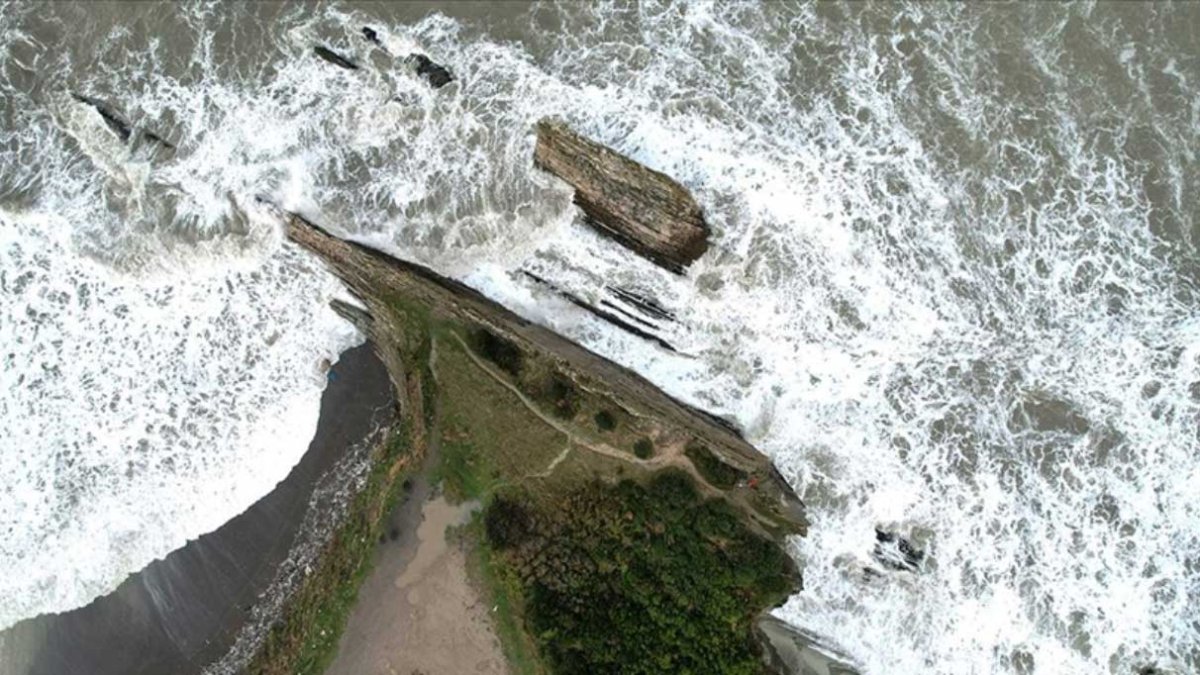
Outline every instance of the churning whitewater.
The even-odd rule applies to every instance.
[[[315,427],[324,361],[361,338],[326,307],[341,290],[316,261],[281,240],[278,217],[259,198],[299,212],[338,233],[435,267],[643,374],[675,395],[735,420],[778,464],[810,508],[811,534],[793,542],[806,587],[777,613],[864,673],[1128,673],[1143,666],[1200,671],[1200,269],[1198,213],[1200,130],[1200,11],[1188,5],[811,6],[652,3],[552,3],[526,8],[450,4],[432,16],[416,6],[0,5],[0,413],[0,625],[85,604],[140,568],[235,515],[271,489],[299,459]],[[714,227],[713,249],[679,278],[580,227],[566,187],[532,169],[533,122],[549,114],[688,185]],[[613,284],[654,298],[679,318],[660,330],[680,355],[618,330],[533,286],[522,270],[596,300]],[[881,565],[874,554],[878,527],[926,551],[915,571]],[[71,95],[93,96],[176,147],[120,139],[101,114]],[[457,81],[435,91],[393,57],[419,50],[451,68]],[[348,71],[313,57],[312,45],[324,43],[362,66]],[[386,50],[361,38],[362,26],[374,26]]]

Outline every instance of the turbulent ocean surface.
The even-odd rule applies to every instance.
[[[281,239],[278,217],[258,197],[300,212],[334,231],[441,270],[647,376],[673,394],[734,420],[780,467],[811,508],[811,535],[793,544],[806,584],[777,614],[866,673],[1128,673],[1145,666],[1200,672],[1200,171],[1200,6],[1181,4],[877,5],[608,3],[365,5],[0,3],[0,625],[85,604],[145,565],[238,513],[280,481],[301,456],[315,427],[324,361],[361,338],[326,307],[340,287],[314,260]],[[713,248],[681,278],[656,267],[581,226],[566,186],[532,169],[533,121],[551,114],[691,187],[714,226]],[[679,318],[655,329],[680,355],[607,325],[530,283],[524,269],[597,303],[612,285],[653,297]],[[891,569],[875,556],[876,528],[901,535],[927,553],[916,571]],[[417,50],[450,67],[458,81],[434,91],[398,57]],[[104,101],[135,127],[128,145],[75,93]],[[344,71],[312,55],[322,43],[363,66]],[[377,29],[386,51],[361,38],[363,25]],[[139,134],[145,129],[178,146],[172,151]]]

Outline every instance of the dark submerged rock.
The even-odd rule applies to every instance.
[[[319,57],[332,64],[348,70],[356,70],[360,68],[355,62],[323,46],[317,45],[314,49],[314,53]]]
[[[379,47],[383,48],[382,42],[377,32],[370,27],[362,27],[361,32],[365,39]]]
[[[678,353],[677,349],[670,343],[650,330],[657,327],[630,315],[619,308],[604,300],[597,306],[537,275],[526,270],[521,270],[524,275],[535,282],[546,287],[570,302],[599,318],[640,338],[652,342],[673,353]],[[629,318],[645,325],[647,329],[642,328],[626,320],[615,312],[619,312]],[[612,311],[608,311],[600,306],[607,307]]]
[[[876,528],[875,532],[876,538],[873,555],[880,564],[887,568],[897,571],[917,572],[925,556],[925,552],[915,547],[907,538],[895,533]]]
[[[408,58],[416,65],[416,73],[420,76],[424,77],[435,89],[439,89],[455,79],[448,69],[430,60],[425,54],[413,53]]]
[[[652,318],[664,321],[675,322],[676,318],[675,314],[661,305],[658,301],[649,295],[610,285],[607,290],[621,300],[637,309]]]
[[[176,147],[175,145],[158,134],[150,131],[143,130],[142,133],[143,138],[151,142],[162,146],[166,148],[174,150]]]

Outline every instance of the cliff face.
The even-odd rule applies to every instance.
[[[700,208],[687,190],[673,179],[574,132],[558,121],[543,120],[538,123],[534,162],[536,166],[562,179],[575,188],[575,202],[584,212],[590,225],[640,254],[677,273],[706,252],[709,229]]]
[[[644,378],[539,325],[533,324],[470,288],[419,265],[394,258],[364,246],[336,238],[298,216],[291,216],[287,228],[287,237],[320,256],[366,305],[367,312],[341,305],[337,309],[372,336],[402,398],[411,373],[405,373],[407,355],[415,352],[426,338],[423,327],[415,327],[395,311],[398,304],[425,316],[455,321],[470,331],[484,331],[512,345],[519,353],[545,361],[547,367],[561,373],[573,388],[583,390],[638,418],[653,420],[662,435],[678,445],[681,463],[704,484],[747,514],[751,524],[769,535],[803,533],[806,528],[802,504],[766,457],[743,439],[731,423],[673,399]]]
[[[780,474],[728,422],[671,398],[641,376],[517,315],[474,290],[429,269],[335,237],[298,216],[288,218],[287,236],[325,261],[363,303],[362,308],[335,301],[334,308],[371,337],[395,387],[414,458],[426,447],[441,448],[436,472],[447,496],[483,502],[483,517],[467,535],[489,605],[500,607],[501,639],[515,673],[565,671],[660,672],[665,661],[695,671],[713,654],[722,654],[731,672],[756,672],[766,643],[754,648],[754,623],[759,615],[801,588],[801,574],[782,546],[787,536],[805,533],[804,508]],[[377,523],[382,510],[367,506],[362,522]],[[652,628],[645,622],[644,607],[660,607]],[[575,626],[576,632],[563,637],[548,627]],[[326,558],[339,561],[341,548],[334,544]],[[631,570],[637,580],[614,571]],[[626,647],[614,652],[612,640]]]

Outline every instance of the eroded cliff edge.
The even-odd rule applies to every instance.
[[[522,511],[515,544],[512,530],[478,527],[475,535],[491,544],[491,568],[505,568],[510,597],[546,582],[545,567],[592,560],[547,544],[567,532],[595,531],[587,519],[557,517],[568,503],[629,513],[611,522],[625,542],[646,540],[640,545],[622,544],[636,556],[655,547],[656,537],[696,543],[700,552],[721,558],[750,545],[755,555],[738,563],[730,556],[727,566],[734,570],[749,560],[766,561],[752,579],[725,578],[722,593],[745,598],[735,610],[744,624],[800,587],[799,571],[782,551],[786,537],[805,533],[804,507],[768,459],[745,441],[730,423],[673,399],[642,377],[537,324],[533,324],[472,289],[424,267],[339,238],[294,214],[287,219],[287,237],[320,257],[361,302],[361,307],[335,302],[335,308],[370,336],[395,386],[403,418],[418,421],[408,430],[417,453],[431,434],[446,447],[442,476],[453,493]],[[543,672],[555,669],[546,644],[527,630],[537,614],[516,596],[508,623],[531,655],[516,672]],[[667,567],[685,569],[679,558],[626,560],[618,554],[612,564],[635,565],[656,575]],[[429,410],[444,407],[446,420],[432,423]],[[644,504],[646,519],[619,505]],[[693,578],[694,584],[718,583],[717,579]],[[609,546],[610,541],[598,539],[587,545]],[[558,605],[541,613],[570,610]],[[615,601],[628,600],[619,589]],[[663,486],[676,486],[665,497]]]
[[[381,356],[399,392],[411,374],[402,355],[413,351],[425,338],[426,326],[417,326],[396,307],[405,307],[438,318],[462,323],[469,334],[482,330],[514,344],[521,352],[545,359],[577,387],[610,400],[613,406],[638,417],[658,421],[657,435],[689,449],[691,473],[745,511],[757,529],[770,534],[803,534],[806,530],[803,505],[767,457],[751,446],[731,423],[672,398],[644,378],[539,325],[528,321],[469,287],[415,263],[399,260],[363,245],[340,239],[294,214],[286,225],[288,238],[318,255],[363,303],[366,311],[339,302],[336,309],[370,335],[380,348]],[[728,475],[718,479],[703,475],[714,471]]]

